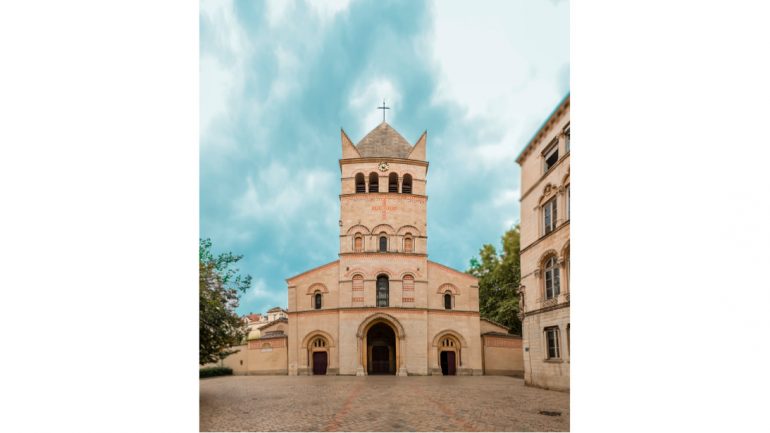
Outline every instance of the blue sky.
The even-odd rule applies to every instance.
[[[484,242],[498,246],[501,234],[519,220],[520,173],[514,157],[569,89],[569,2],[561,1],[265,1],[202,0],[200,20],[200,236],[211,238],[216,252],[229,251],[245,255],[239,268],[254,277],[252,288],[242,296],[239,313],[262,312],[275,305],[287,307],[285,278],[337,259],[338,250],[340,127],[356,142],[381,121],[382,113],[374,108],[387,99],[389,123],[413,144],[424,130],[428,130],[428,258],[463,271]]]

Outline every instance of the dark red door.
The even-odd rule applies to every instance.
[[[447,371],[447,375],[456,375],[456,363],[455,359],[456,353],[452,351],[448,352],[447,353],[447,362],[448,366]]]
[[[385,374],[389,373],[389,356],[388,347],[384,346],[372,346],[372,374]]]
[[[313,375],[325,375],[327,370],[327,352],[313,352]]]
[[[456,375],[455,352],[451,351],[442,351],[440,354],[441,369],[443,375]]]

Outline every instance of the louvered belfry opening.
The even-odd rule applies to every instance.
[[[369,176],[369,191],[370,193],[374,192],[374,193],[378,192],[378,185],[379,179],[377,173],[372,172]]]
[[[390,173],[389,178],[389,187],[388,192],[391,193],[398,193],[398,175],[395,173]]]
[[[366,193],[365,177],[362,173],[358,173],[355,178],[355,192],[358,193]]]
[[[407,174],[403,177],[402,193],[407,194],[411,194],[412,192],[412,179],[411,175]]]

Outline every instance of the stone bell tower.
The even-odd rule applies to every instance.
[[[384,120],[355,146],[341,130],[342,157],[339,161],[341,172],[340,220],[340,304],[352,307],[427,307],[424,277],[427,269],[427,245],[426,180],[428,165],[426,158],[426,145],[427,133],[423,133],[413,146]]]

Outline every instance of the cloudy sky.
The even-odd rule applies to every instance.
[[[519,220],[520,173],[514,158],[553,108],[569,91],[569,2],[552,0],[490,1],[260,1],[202,0],[200,22],[200,237],[211,238],[216,252],[229,251],[245,255],[239,269],[253,276],[254,285],[242,298],[239,313],[262,312],[275,305],[287,307],[285,278],[337,259],[338,250],[340,127],[356,142],[381,121],[381,111],[375,109],[385,98],[389,107],[388,122],[413,144],[424,130],[428,130],[428,230],[430,259],[464,271],[483,243],[499,244],[501,234]]]

